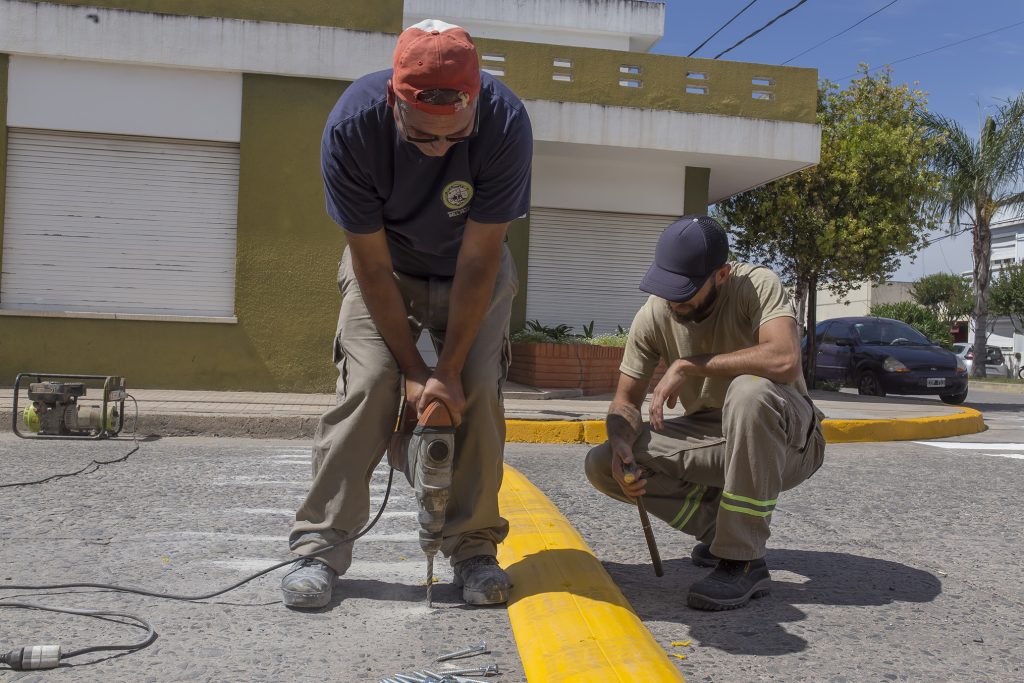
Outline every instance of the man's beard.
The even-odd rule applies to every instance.
[[[717,282],[713,281],[711,289],[702,303],[692,310],[685,313],[681,313],[670,307],[673,318],[680,323],[698,323],[702,322],[710,316],[713,307],[717,300],[718,288]]]

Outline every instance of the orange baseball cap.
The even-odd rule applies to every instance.
[[[393,59],[393,74],[391,85],[395,95],[410,106],[426,113],[438,115],[450,115],[464,108],[478,95],[480,88],[480,75],[479,60],[476,48],[465,29],[436,19],[427,19],[407,29],[399,36]],[[455,90],[464,95],[458,102],[447,104],[431,104],[420,99],[421,92],[438,89]]]

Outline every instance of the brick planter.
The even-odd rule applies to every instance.
[[[581,389],[584,395],[590,395],[614,392],[617,385],[624,349],[620,347],[608,347],[580,344],[528,343],[513,343],[511,363],[508,375],[509,381],[529,386],[550,389]],[[659,363],[648,391],[654,388],[665,372],[665,364]]]
[[[511,364],[508,377],[510,381],[529,386],[551,389],[580,389],[586,395],[614,392],[618,380],[619,368],[623,354],[623,348],[576,344],[530,343],[513,343]]]

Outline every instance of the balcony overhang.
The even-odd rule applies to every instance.
[[[745,118],[730,116],[538,100],[528,100],[526,104],[532,119],[537,152],[576,159],[583,163],[598,161],[710,168],[709,201],[713,202],[816,164],[820,161],[821,128],[817,124]]]
[[[642,0],[524,0],[406,0],[404,4],[404,27],[427,18],[443,18],[465,27],[474,38],[491,38],[540,43],[646,52],[664,35],[665,5],[661,2],[649,2]]]
[[[0,0],[0,52],[23,55],[162,66],[349,80],[390,66],[396,38],[393,34],[300,24],[176,15],[6,0]],[[96,15],[97,21],[88,20],[87,14]]]

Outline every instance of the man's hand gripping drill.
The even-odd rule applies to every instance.
[[[432,605],[433,563],[441,544],[446,511],[450,496],[453,469],[455,422],[451,413],[442,401],[432,401],[416,420],[415,408],[406,404],[388,450],[390,466],[403,472],[415,491],[418,507],[418,520],[420,524],[419,541],[427,559],[427,604]]]

